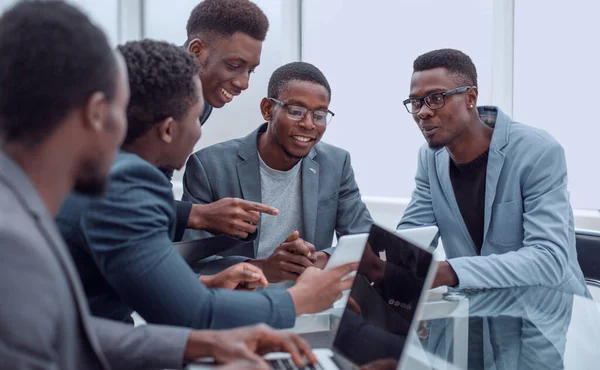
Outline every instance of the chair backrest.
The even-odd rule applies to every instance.
[[[588,230],[581,230],[579,228],[576,232],[576,245],[578,260],[584,276],[588,280],[594,280],[600,284],[600,232]]]

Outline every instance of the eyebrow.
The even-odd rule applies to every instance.
[[[308,109],[304,103],[300,101],[292,99],[291,99],[285,104],[292,105],[297,105]],[[315,110],[323,110],[327,111],[329,107],[325,106],[320,106],[314,109]]]
[[[438,92],[443,92],[448,91],[448,89],[442,88],[435,88],[428,90],[426,93],[420,96],[419,96],[413,94],[409,95],[409,99],[417,98],[421,98],[430,94]]]

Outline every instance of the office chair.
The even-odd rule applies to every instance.
[[[594,297],[595,301],[600,302],[600,232],[590,230],[576,229],[576,245],[578,260],[584,276],[587,286]]]

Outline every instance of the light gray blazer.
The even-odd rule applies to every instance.
[[[437,150],[428,148],[426,144],[419,151],[415,191],[398,227],[407,228],[431,225],[438,226],[448,260],[459,278],[459,289],[499,288],[534,285],[541,285],[571,293],[589,296],[577,258],[575,243],[574,220],[567,187],[567,171],[564,150],[558,142],[545,131],[513,121],[496,106],[479,107],[480,116],[494,128],[489,151],[486,178],[484,222],[484,238],[480,257],[476,252],[474,245],[460,212],[449,175],[449,152],[444,148]]]
[[[337,236],[368,232],[372,221],[370,214],[362,201],[359,189],[355,180],[349,153],[344,150],[319,141],[303,160],[301,167],[303,223],[305,235],[300,236],[314,245],[318,251],[330,248],[335,231]],[[182,200],[202,204],[210,203],[226,197],[235,197],[261,203],[261,185],[257,141],[258,135],[266,130],[266,123],[245,137],[220,143],[201,150],[193,154],[188,160],[183,182],[184,192]],[[236,257],[225,257],[222,267],[226,267],[232,264],[255,257],[258,249],[259,237],[254,241],[254,256]],[[212,235],[206,232],[187,229],[184,240],[202,238]],[[260,233],[260,224],[257,232]]]
[[[188,329],[153,326],[134,328],[130,325],[91,317],[79,278],[64,242],[34,187],[21,168],[4,153],[0,152],[0,298],[0,369],[51,369],[55,370],[177,368],[182,366],[184,348],[189,335]]]

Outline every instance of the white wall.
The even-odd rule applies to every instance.
[[[491,103],[491,91],[493,0],[429,0],[426,5],[422,2],[390,0],[374,0],[368,3],[358,0],[303,0],[303,60],[314,64],[322,70],[332,86],[332,101],[329,108],[337,114],[329,126],[323,140],[348,150],[351,154],[357,181],[363,194],[368,196],[409,197],[413,189],[418,149],[424,142],[424,138],[401,103],[408,96],[413,60],[421,54],[434,49],[450,47],[462,50],[471,56],[478,68],[479,92],[479,104]]]
[[[585,0],[555,1],[531,0],[520,0],[515,3],[515,14],[514,107],[514,118],[524,123],[546,129],[564,146],[567,160],[572,205],[576,208],[600,209],[599,155],[597,151],[600,132],[600,121],[597,114],[600,79],[598,71],[598,36],[600,32],[600,24],[597,19],[600,12],[600,2]]]
[[[87,14],[106,34],[111,44],[116,46],[119,41],[118,12],[118,0],[104,0],[100,1],[96,0],[67,0],[67,2],[77,6]],[[0,0],[0,12],[4,11],[18,1],[15,0]]]

